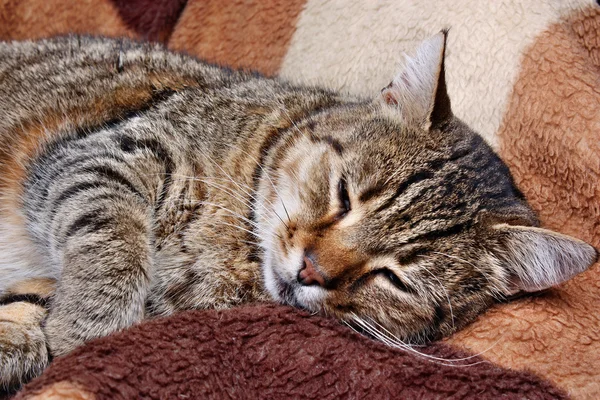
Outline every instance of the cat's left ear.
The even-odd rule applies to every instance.
[[[403,71],[397,75],[389,85],[381,91],[381,99],[386,105],[397,107],[405,123],[427,129],[437,128],[448,122],[452,116],[450,101],[446,87],[444,61],[448,30],[444,30],[421,44],[413,57],[406,56],[406,64]]]

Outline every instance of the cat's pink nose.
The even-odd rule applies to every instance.
[[[323,287],[325,286],[325,282],[324,278],[320,272],[316,268],[313,262],[309,256],[305,255],[303,261],[303,265],[298,273],[297,278],[298,282],[305,286],[316,285]]]

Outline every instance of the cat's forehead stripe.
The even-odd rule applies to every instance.
[[[433,173],[429,171],[421,171],[414,173],[399,184],[394,194],[375,210],[377,212],[384,210],[392,206],[397,198],[403,195],[409,188],[411,186],[427,180],[433,177]]]

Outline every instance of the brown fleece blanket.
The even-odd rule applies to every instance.
[[[562,392],[531,374],[503,369],[476,357],[469,358],[461,352],[440,343],[418,351],[425,352],[423,356],[389,347],[360,335],[333,320],[309,315],[289,307],[264,305],[237,309],[233,311],[196,311],[147,322],[124,332],[94,341],[64,357],[56,359],[45,373],[17,395],[16,399],[54,398],[89,399],[171,399],[180,398],[225,399],[291,398],[324,399],[352,398],[361,399],[433,399],[556,399],[567,398]]]
[[[78,0],[0,0],[0,39],[34,38],[72,32],[134,37],[162,41],[170,47],[216,62],[260,71],[268,75],[278,74],[305,82],[317,82],[364,95],[375,94],[393,76],[402,51],[410,51],[421,40],[443,27],[451,26],[447,64],[448,86],[455,113],[483,134],[509,165],[517,182],[539,214],[544,226],[583,239],[600,248],[600,111],[600,5],[590,0],[575,0],[560,3],[553,0],[506,0],[499,6],[477,0],[440,1],[427,5],[409,0],[381,0],[375,4],[358,0],[323,2],[319,0],[252,0],[229,2],[214,0]],[[498,306],[447,342],[474,353],[484,352],[486,358],[502,366],[537,373],[576,398],[600,398],[600,268],[598,264],[562,287],[541,295]]]

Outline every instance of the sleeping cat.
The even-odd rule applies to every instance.
[[[595,249],[579,240],[538,228],[536,217],[513,182],[508,169],[480,137],[452,114],[444,77],[445,31],[425,42],[377,99],[365,99],[221,68],[164,50],[160,46],[117,40],[71,37],[0,45],[0,296],[0,384],[17,384],[41,372],[51,356],[63,355],[90,339],[106,335],[147,318],[195,308],[227,308],[246,303],[272,300],[338,318],[353,326],[412,343],[441,338],[464,326],[496,301],[519,292],[539,291],[562,282],[589,267],[598,258]]]

